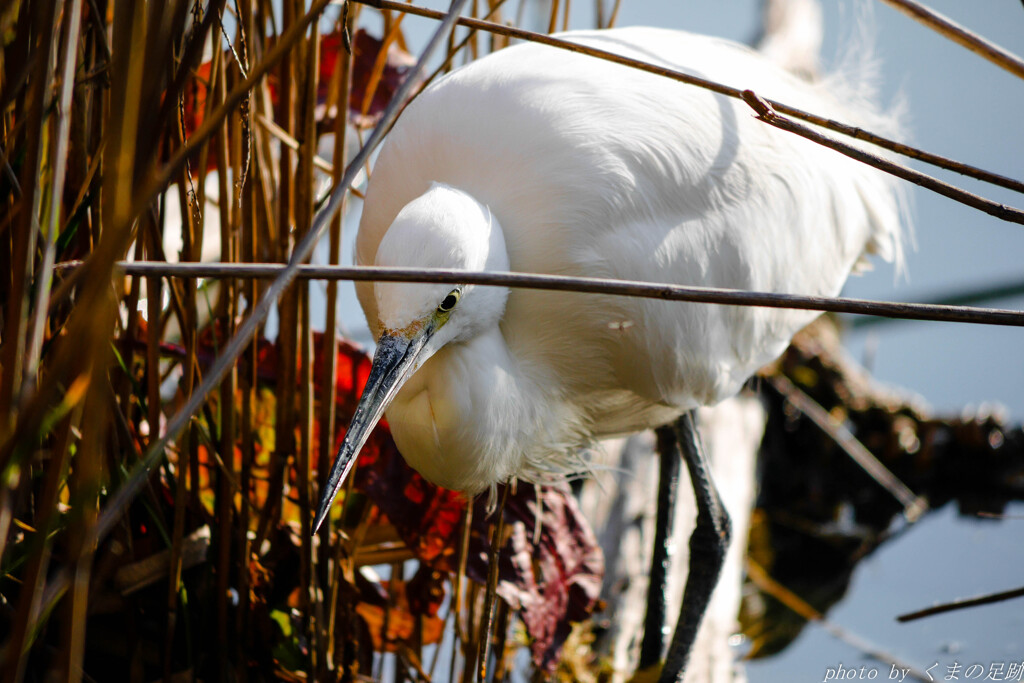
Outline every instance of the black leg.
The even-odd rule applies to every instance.
[[[654,542],[649,580],[643,638],[639,658],[639,670],[644,670],[661,662],[665,640],[667,604],[667,578],[670,567],[671,549],[674,535],[673,526],[681,459],[675,433],[671,427],[666,426],[656,430],[660,467],[659,474]]]
[[[682,681],[689,655],[700,624],[721,571],[730,537],[730,522],[717,490],[711,478],[706,457],[697,431],[693,412],[682,416],[674,426],[676,438],[688,468],[697,504],[696,526],[690,538],[689,570],[680,613],[658,683],[675,683]]]

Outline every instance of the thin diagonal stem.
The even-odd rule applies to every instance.
[[[57,132],[57,140],[52,157],[53,179],[45,229],[45,239],[42,262],[39,267],[38,282],[33,310],[33,320],[30,328],[25,371],[26,384],[22,392],[23,400],[29,396],[35,383],[45,330],[47,315],[46,303],[50,294],[60,215],[60,205],[63,199],[71,125],[71,110],[74,79],[75,58],[77,54],[83,3],[79,0],[74,0],[70,3],[69,14],[65,19],[63,40],[64,46],[60,77],[60,87]]]
[[[836,420],[819,404],[797,387],[785,375],[778,375],[769,380],[785,398],[831,437],[834,442],[845,452],[873,479],[888,492],[903,506],[905,518],[910,522],[917,521],[928,508],[928,502],[915,494],[883,464],[855,437],[851,431]]]
[[[789,132],[836,151],[846,156],[932,191],[1003,220],[1024,225],[1024,211],[998,203],[969,192],[910,168],[852,146],[778,114],[768,101],[749,90],[745,90],[742,95],[744,100],[758,115],[759,119],[779,129]]]
[[[767,101],[777,111],[807,122],[877,146],[907,157],[1024,194],[1024,182],[919,149],[860,128],[839,122],[772,100]],[[496,23],[468,18],[460,18],[458,24],[512,38],[533,42],[601,59],[706,89],[725,96],[742,100],[742,90],[683,72],[540,33]],[[442,12],[389,0],[350,0],[378,8],[410,13],[429,18],[440,19],[444,16]]]
[[[967,599],[960,599],[912,612],[900,615],[895,618],[900,622],[906,622],[926,617],[977,606],[985,605],[1017,598],[1024,597],[1024,587],[1014,589]]]
[[[1024,78],[1024,61],[1019,56],[967,29],[938,12],[929,8],[914,0],[880,0],[885,3],[996,65],[1020,78]]]
[[[167,444],[179,434],[202,406],[207,396],[220,382],[252,340],[257,328],[267,316],[277,299],[294,280],[300,266],[307,260],[341,205],[348,186],[370,155],[382,141],[384,132],[410,95],[427,61],[451,30],[467,0],[453,0],[447,17],[438,28],[417,62],[396,92],[366,144],[354,158],[325,206],[316,215],[306,235],[296,246],[288,264],[268,287],[263,296],[224,348],[189,399],[168,422],[164,437],[152,445],[124,483],[111,498],[100,514],[98,522],[93,528],[89,542],[95,544],[109,533],[147,481],[151,470],[164,455]],[[67,589],[72,577],[64,571],[49,584],[44,604],[50,604]]]

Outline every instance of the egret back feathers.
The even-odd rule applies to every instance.
[[[357,240],[357,263],[562,274],[827,296],[837,295],[851,270],[869,253],[900,259],[900,195],[890,177],[831,151],[758,122],[743,102],[622,66],[530,43],[500,51],[456,71],[421,93],[392,129],[373,170]],[[807,311],[676,303],[587,294],[465,286],[450,311],[437,313],[453,287],[433,284],[356,283],[371,331],[414,337],[426,325],[430,337],[386,413],[396,442],[409,463],[432,482],[473,493],[513,477],[543,481],[577,464],[576,449],[589,440],[663,424],[692,408],[717,402],[735,393],[752,373],[781,354],[794,334],[818,314]],[[641,28],[563,34],[564,38],[707,77],[852,124],[878,113],[846,105],[737,44],[676,31]]]

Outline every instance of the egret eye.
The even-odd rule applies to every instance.
[[[460,291],[456,289],[451,291],[442,301],[437,310],[441,313],[448,313],[455,307],[459,300],[461,295]]]

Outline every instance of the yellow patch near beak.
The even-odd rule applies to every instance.
[[[422,332],[425,326],[425,320],[415,320],[406,326],[400,329],[382,328],[382,334],[398,337],[411,341]]]

